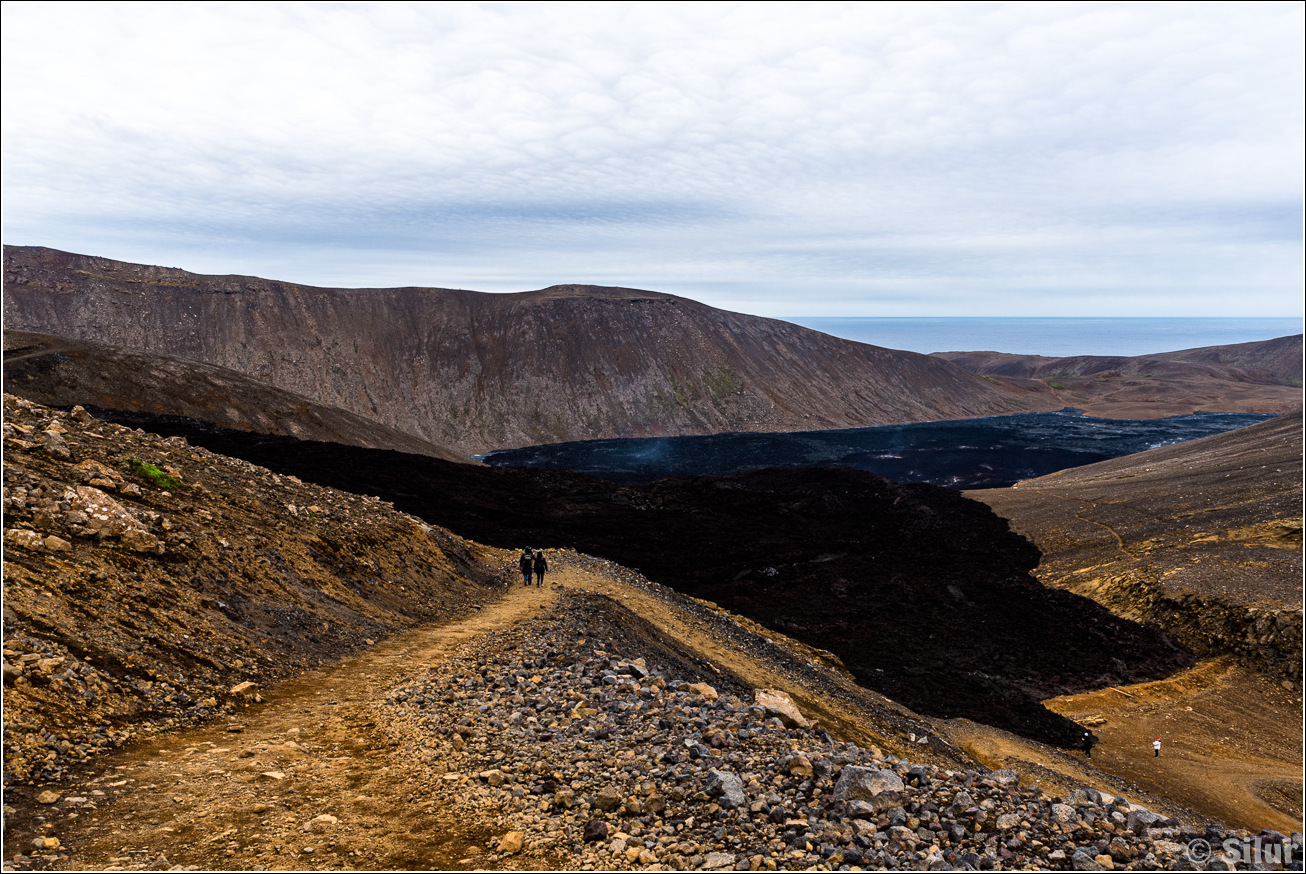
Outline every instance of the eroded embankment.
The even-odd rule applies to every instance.
[[[1302,610],[1262,604],[1235,603],[1222,595],[1173,590],[1160,581],[1155,570],[1147,569],[1089,576],[1065,583],[1068,587],[1107,606],[1118,615],[1166,629],[1196,654],[1204,658],[1231,656],[1249,668],[1289,682],[1293,688],[1300,688],[1302,679]]]
[[[1223,434],[1061,472],[1005,488],[966,493],[985,502],[1040,548],[1043,557],[1035,573],[1042,582],[1093,598],[1119,615],[1164,628],[1202,657],[1231,656],[1253,670],[1262,671],[1299,689],[1302,681],[1302,423],[1300,417],[1284,417]]]

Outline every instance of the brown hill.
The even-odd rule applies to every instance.
[[[1283,677],[1300,688],[1302,665],[1302,551],[1303,433],[1301,417],[1287,416],[1219,435],[1051,474],[1007,488],[966,493],[987,503],[1037,546],[1044,557],[1035,572],[1042,582],[1091,597],[1122,616],[1166,628],[1199,655],[1233,655],[1249,666]]]
[[[5,326],[222,366],[313,400],[465,452],[590,438],[846,427],[955,418],[1049,408],[1056,399],[1003,388],[943,359],[850,342],[780,321],[732,313],[671,295],[630,289],[567,285],[511,295],[429,288],[325,289],[241,276],[207,276],[32,247],[4,247]]]
[[[1015,389],[1047,393],[1062,403],[1095,416],[1122,418],[1148,418],[1187,414],[1198,410],[1285,413],[1302,410],[1303,338],[1301,334],[1263,341],[1130,357],[1082,356],[1056,358],[982,351],[935,353],[977,374],[997,379]]]
[[[470,457],[342,410],[329,408],[239,373],[198,362],[112,348],[52,336],[12,330],[4,334],[4,375],[7,392],[50,407],[70,408],[77,405],[184,417],[235,429],[372,448],[390,449],[470,464]]]

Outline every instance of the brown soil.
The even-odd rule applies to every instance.
[[[1271,827],[1285,834],[1303,831],[1302,781],[1302,694],[1285,690],[1279,684],[1224,659],[1204,662],[1192,670],[1166,680],[1058,698],[1046,702],[1051,709],[1084,723],[1106,720],[1091,729],[1102,741],[1093,751],[1093,766],[1221,820],[1230,826],[1257,829]],[[1161,756],[1153,756],[1152,738],[1162,738]]]
[[[540,613],[564,590],[602,593],[628,608],[725,682],[785,689],[833,735],[953,768],[968,763],[963,752],[934,736],[924,745],[911,740],[934,732],[928,723],[853,684],[842,671],[809,658],[822,655],[704,604],[686,601],[619,568],[590,560],[561,558],[545,589],[514,587],[472,617],[408,631],[341,663],[296,677],[267,690],[265,703],[197,729],[162,736],[100,762],[82,777],[57,786],[64,796],[56,805],[36,805],[37,786],[7,791],[6,837],[19,847],[37,836],[58,837],[62,847],[35,860],[40,868],[75,869],[197,866],[207,869],[468,869],[484,867],[531,869],[572,867],[575,861],[555,850],[525,850],[515,857],[490,856],[512,824],[507,813],[464,803],[469,774],[444,774],[447,791],[429,791],[429,766],[436,753],[414,744],[379,710],[389,691],[418,677],[471,640]],[[1166,681],[1054,700],[1051,705],[1074,718],[1105,717],[1108,722],[1093,729],[1103,738],[1091,761],[961,720],[937,725],[978,761],[990,767],[1015,767],[1051,795],[1088,785],[1198,825],[1203,815],[1253,829],[1301,830],[1300,805],[1294,815],[1282,799],[1301,793],[1291,765],[1292,741],[1301,726],[1289,718],[1265,732],[1272,718],[1290,716],[1293,697],[1226,665],[1209,662],[1190,674]],[[1212,726],[1245,724],[1259,718],[1257,750],[1228,736],[1214,744]],[[1162,759],[1151,759],[1149,738],[1160,731],[1168,744]],[[324,813],[339,821],[317,833],[304,827]],[[758,631],[767,633],[775,648],[758,652]]]

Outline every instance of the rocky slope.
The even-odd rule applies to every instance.
[[[381,495],[406,511],[481,542],[506,547],[535,543],[563,546],[609,558],[689,595],[702,597],[838,656],[862,683],[928,715],[964,716],[1054,744],[1073,745],[1081,729],[1041,707],[1039,699],[1105,685],[1161,677],[1192,664],[1192,656],[1165,634],[1115,617],[1092,601],[1042,586],[1028,573],[1038,562],[1038,552],[983,505],[932,485],[897,485],[865,472],[842,468],[776,469],[719,477],[669,478],[645,485],[620,485],[564,471],[452,465],[428,458],[256,435],[132,414],[126,420],[319,484]]]
[[[1290,415],[1224,434],[1059,472],[1002,489],[966,493],[991,506],[1038,546],[1043,556],[1036,573],[1043,582],[1092,597],[1120,615],[1164,627],[1200,655],[1233,655],[1250,667],[1277,676],[1299,689],[1302,677],[1302,420]]]
[[[215,365],[468,454],[498,448],[602,437],[830,428],[955,418],[1045,408],[1056,400],[1001,388],[943,359],[845,341],[784,322],[722,311],[672,295],[628,289],[565,285],[521,294],[490,294],[434,288],[324,289],[240,276],[206,276],[31,247],[4,247],[5,326]]]
[[[331,491],[190,445],[5,397],[5,821],[7,867],[23,869],[292,868],[790,868],[905,867],[1184,868],[1190,839],[1282,849],[1284,836],[1193,827],[1199,818],[1132,789],[1038,788],[1032,776],[980,768],[915,714],[854,684],[835,658],[603,561],[553,549],[550,589],[502,586],[512,556],[429,527],[376,499]],[[767,689],[790,690],[799,708]],[[1100,773],[1092,784],[1120,785]]]
[[[673,627],[690,603],[581,558],[559,562],[563,584],[541,594],[519,589],[475,618],[416,635],[298,683],[268,691],[274,701],[244,711],[234,725],[181,733],[117,758],[107,768],[6,810],[7,839],[37,835],[10,866],[64,869],[280,869],[847,870],[898,868],[1145,870],[1188,867],[1191,840],[1290,855],[1301,844],[1280,834],[1187,826],[1143,797],[1087,788],[1045,790],[1016,772],[942,760],[930,747],[915,747],[925,760],[830,736],[779,690],[751,686],[759,662],[730,660],[727,641]],[[739,646],[783,653],[786,644],[734,629]],[[772,664],[801,665],[789,652]],[[648,599],[665,604],[666,612],[648,611]],[[384,684],[370,693],[360,676]],[[722,663],[704,661],[701,646]]]
[[[67,409],[77,405],[92,410],[108,408],[187,417],[234,429],[420,454],[470,464],[470,457],[345,411],[323,406],[233,371],[197,362],[101,346],[47,335],[6,329],[4,366],[5,390],[37,403]]]
[[[230,690],[242,682],[264,683],[368,645],[398,629],[470,610],[498,585],[494,575],[478,566],[476,547],[400,513],[376,499],[349,495],[257,470],[247,463],[96,420],[80,409],[66,415],[7,395],[4,402],[4,676],[5,780],[55,779],[74,765],[147,731],[220,717],[240,701]]]
[[[1251,412],[1281,414],[1302,410],[1303,338],[1300,334],[1263,341],[1130,357],[1082,356],[1060,358],[987,352],[948,352],[935,355],[958,364],[971,372],[997,380],[1012,387],[1032,391],[1049,391],[1065,405],[1095,416],[1122,418],[1149,418],[1186,414],[1199,410]]]

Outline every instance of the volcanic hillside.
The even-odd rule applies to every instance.
[[[1042,586],[1030,576],[1039,554],[986,507],[946,489],[920,484],[902,485],[847,468],[775,469],[722,477],[667,478],[647,485],[620,485],[571,472],[455,465],[425,457],[247,434],[175,418],[104,412],[117,420],[174,436],[279,472],[347,491],[380,495],[405,511],[483,543],[507,547],[531,543],[567,547],[611,559],[689,595],[706,598],[804,642],[834,652],[863,684],[930,716],[963,716],[1058,745],[1075,743],[1082,730],[1038,705],[1040,699],[1072,691],[1165,676],[1194,662],[1190,654],[1165,634],[1116,617],[1091,600]]]
[[[392,449],[470,464],[470,457],[342,410],[325,407],[251,377],[211,365],[8,329],[4,335],[4,374],[6,391],[40,404],[66,408],[77,406],[118,409],[190,417],[237,429],[374,448]]]
[[[935,353],[973,372],[1013,387],[1033,391],[1049,391],[1063,403],[1093,416],[1113,418],[1148,418],[1186,414],[1199,410],[1230,412],[1287,413],[1302,410],[1303,338],[1300,334],[1263,341],[1193,349],[1131,357],[1081,356],[1059,358],[991,352],[957,352]]]
[[[1232,655],[1250,667],[1283,678],[1299,689],[1302,677],[1302,551],[1303,429],[1300,417],[1287,416],[1230,432],[1059,472],[1004,488],[966,493],[989,504],[1039,547],[1043,556],[1036,573],[1043,582],[1092,597],[1120,615],[1164,627],[1201,656]]]
[[[5,326],[216,365],[465,453],[543,443],[606,437],[832,428],[957,418],[1047,408],[1055,399],[1000,387],[943,359],[845,341],[785,322],[723,311],[672,295],[630,289],[567,285],[514,295],[427,288],[325,289],[242,276],[207,276],[32,247],[4,247]]]

